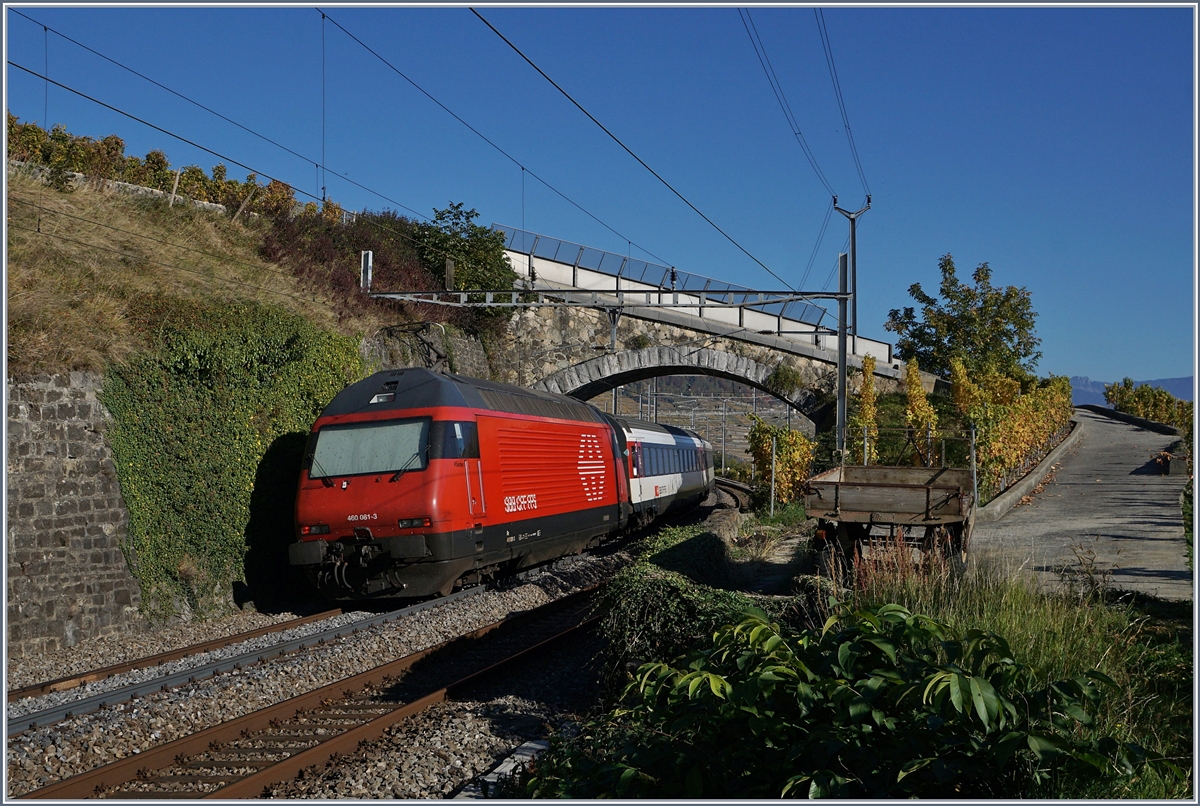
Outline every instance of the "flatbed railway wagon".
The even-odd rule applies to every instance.
[[[831,575],[839,561],[846,564],[869,541],[901,539],[928,555],[937,552],[944,556],[952,569],[962,570],[965,566],[973,525],[976,495],[975,473],[972,468],[864,465],[841,465],[808,479],[803,498],[807,516],[818,519],[816,534],[819,566],[826,575]]]

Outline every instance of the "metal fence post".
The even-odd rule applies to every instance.
[[[770,515],[773,517],[775,513],[776,482],[776,437],[772,435],[772,450],[771,477],[770,500]]]

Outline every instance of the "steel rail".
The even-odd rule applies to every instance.
[[[225,647],[276,632],[282,632],[295,627],[340,615],[345,611],[339,608],[308,616],[295,619],[181,648],[172,650],[90,671],[12,690],[7,693],[8,702],[71,689],[129,671],[161,665],[167,662]]]
[[[167,743],[21,795],[21,799],[80,799],[107,792],[132,780],[149,778],[152,770],[166,769],[184,762],[187,758],[243,737],[253,739],[253,733],[269,728],[273,721],[281,721],[314,710],[331,700],[348,700],[370,688],[383,686],[424,658],[453,645],[467,645],[496,629],[556,612],[591,595],[599,586],[592,586],[539,608],[519,613],[389,663]],[[301,750],[271,765],[238,762],[230,766],[258,766],[266,768],[200,796],[223,799],[258,796],[265,786],[290,778],[304,768],[327,761],[336,754],[352,751],[361,742],[376,739],[394,723],[446,699],[449,693],[472,682],[500,666],[545,647],[549,643],[577,631],[600,617],[596,614],[587,614],[576,624],[409,703],[396,703],[394,709],[371,721],[357,725],[337,735],[305,737],[320,740],[316,746]],[[113,792],[113,797],[195,797],[201,793],[193,792]],[[380,702],[378,708],[391,707],[390,703]]]
[[[107,705],[118,704],[159,691],[182,685],[277,657],[401,618],[419,611],[443,605],[452,601],[481,593],[487,589],[483,586],[461,589],[453,594],[310,635],[175,673],[27,714],[9,718],[6,724],[7,736],[11,738],[30,729],[54,723],[70,717],[94,712]]]

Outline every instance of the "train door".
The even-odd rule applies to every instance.
[[[482,517],[487,515],[485,496],[482,460],[478,458],[464,459],[464,471],[469,511],[472,517]]]

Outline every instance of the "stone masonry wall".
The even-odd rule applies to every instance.
[[[97,399],[99,376],[76,372],[69,375],[41,376],[7,384],[7,645],[10,656],[22,657],[76,644],[85,639],[122,634],[146,628],[137,610],[141,593],[120,549],[129,524],[110,451],[103,436],[108,415]]]
[[[524,308],[510,318],[506,336],[510,349],[499,355],[492,355],[492,368],[496,380],[527,387],[563,369],[597,357],[609,346],[611,327],[606,315],[602,311],[579,307],[550,307]],[[617,351],[636,350],[651,346],[691,344],[748,358],[770,367],[785,363],[798,370],[812,389],[831,393],[836,383],[836,372],[832,366],[743,341],[705,334],[673,325],[624,315],[619,319],[615,344]],[[903,387],[893,379],[877,375],[875,381],[877,391],[898,391]],[[859,379],[852,379],[849,385],[852,393],[858,389]]]
[[[470,377],[489,379],[491,375],[488,358],[480,341],[454,328],[433,324],[386,327],[361,344],[361,354],[370,366],[386,369],[409,367],[423,367],[437,371],[447,371]]]

